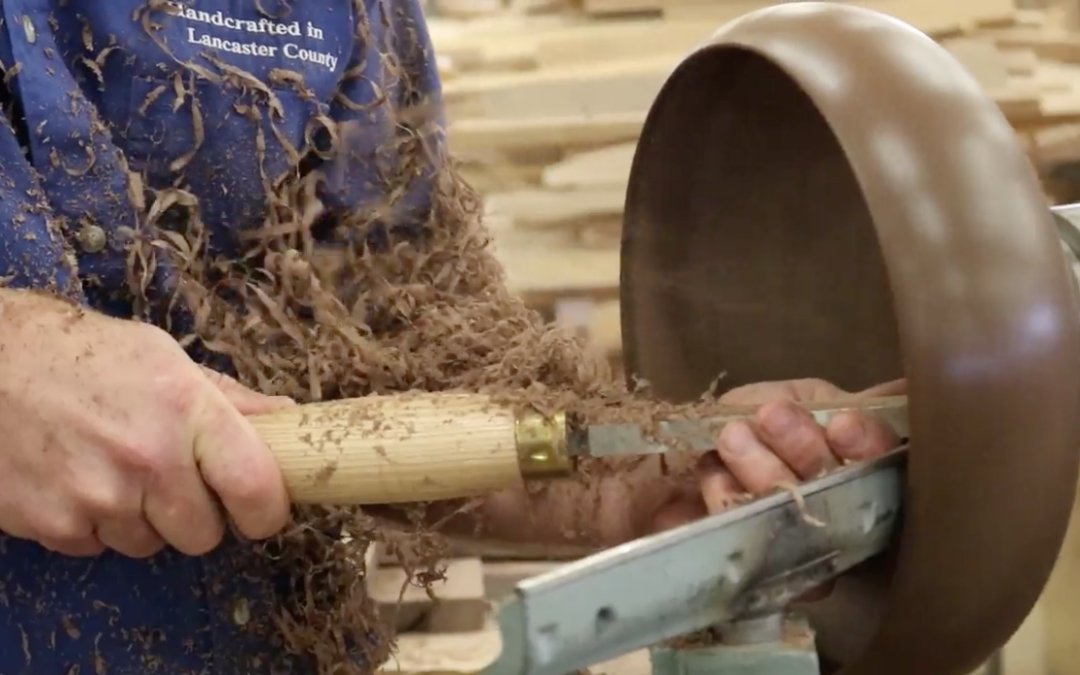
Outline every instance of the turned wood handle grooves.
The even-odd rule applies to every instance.
[[[565,426],[562,430],[562,455],[544,454],[537,442],[538,430],[546,430],[555,443],[558,439],[557,429],[541,418],[522,417],[484,395],[456,394],[400,394],[304,405],[249,418],[278,461],[294,503],[344,504],[376,504],[441,500],[473,496],[522,484],[522,478],[543,474],[535,466],[569,465],[565,452]]]

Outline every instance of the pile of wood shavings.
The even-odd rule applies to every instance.
[[[490,251],[490,235],[481,223],[479,198],[461,179],[439,138],[436,119],[422,101],[407,97],[412,107],[392,113],[400,133],[389,152],[397,161],[364,160],[380,167],[386,201],[327,221],[318,208],[319,171],[286,176],[267,183],[268,217],[262,230],[247,233],[242,255],[226,260],[208,254],[195,197],[179,188],[159,191],[145,223],[151,230],[174,203],[189,213],[184,241],[159,242],[130,256],[135,296],[156,252],[167,251],[183,277],[177,299],[195,315],[195,330],[185,343],[228,359],[242,382],[262,392],[308,402],[408,391],[463,391],[488,393],[501,402],[546,412],[562,410],[588,421],[630,420],[649,426],[654,420],[704,412],[701,408],[682,408],[652,401],[641,391],[629,391],[604,361],[567,333],[548,325],[506,289],[503,270]],[[428,505],[418,504],[408,510],[412,524],[406,533],[386,528],[359,508],[304,507],[295,509],[291,526],[274,541],[252,546],[293,582],[279,595],[272,628],[290,653],[314,657],[319,675],[366,675],[389,657],[393,636],[364,594],[364,553],[372,541],[383,541],[420,584],[436,581],[446,542],[429,527]],[[423,216],[394,221],[404,195],[426,190],[430,180],[433,203]],[[627,463],[594,461],[575,479],[586,483],[625,468]],[[589,503],[581,503],[582,520],[596,519]],[[312,148],[299,148],[299,157],[318,152]],[[407,86],[410,73],[397,73]]]
[[[372,393],[457,391],[484,392],[507,404],[548,412],[562,410],[588,421],[634,420],[645,425],[690,413],[690,409],[652,401],[641,392],[630,392],[604,361],[566,331],[547,324],[506,289],[503,270],[489,249],[490,237],[479,218],[476,199],[447,160],[439,171],[435,208],[422,233],[391,234],[382,246],[367,243],[382,236],[382,225],[360,218],[340,225],[359,242],[321,250],[308,225],[299,223],[292,235],[261,240],[243,261],[189,268],[186,291],[198,308],[198,338],[211,350],[229,356],[241,381],[267,394],[286,395],[303,402],[359,397]],[[366,666],[349,661],[349,652],[362,643],[371,665],[385,661],[392,637],[363,594],[363,553],[372,541],[385,541],[420,584],[437,580],[446,542],[426,527],[428,505],[416,504],[408,534],[384,528],[360,508],[304,507],[295,509],[293,525],[268,548],[307,593],[281,598],[284,641],[292,651],[316,655],[320,673],[363,673]],[[596,460],[576,480],[586,481],[617,468]],[[369,645],[358,638],[374,631],[380,638]],[[304,201],[294,190],[282,199]],[[583,521],[596,514],[582,513]]]

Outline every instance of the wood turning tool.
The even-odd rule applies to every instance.
[[[838,668],[843,675],[968,675],[1004,644],[1033,607],[1055,562],[1073,505],[1080,451],[1080,294],[1062,254],[1079,207],[1048,209],[1033,171],[1004,115],[956,60],[927,36],[884,14],[837,3],[798,2],[758,10],[724,26],[674,70],[648,114],[632,165],[623,232],[621,294],[624,355],[629,372],[648,380],[659,395],[674,402],[695,399],[716,372],[727,372],[724,385],[819,376],[851,392],[906,376],[909,445],[871,463],[849,467],[801,487],[799,497],[783,492],[690,525],[612,549],[521,584],[499,610],[503,654],[484,675],[560,675],[619,653],[651,645],[655,675],[745,673],[804,675]],[[631,429],[578,430],[538,425],[525,444],[516,435],[524,421],[467,396],[450,412],[418,396],[426,441],[385,438],[385,453],[414,468],[401,473],[371,459],[380,449],[370,442],[366,461],[329,469],[317,451],[296,449],[274,422],[258,425],[279,453],[298,500],[339,500],[353,483],[386,502],[405,488],[421,500],[503,487],[535,469],[526,451],[539,438],[565,439],[565,457],[547,468],[564,470],[583,434],[590,452],[656,451]],[[808,622],[787,615],[790,599],[833,576],[838,580],[828,600],[800,606]],[[714,425],[706,421],[668,430],[710,444]],[[718,625],[719,643],[664,640]],[[414,467],[431,460],[446,468],[436,475]],[[451,438],[438,431],[466,427],[474,430]],[[902,401],[882,405],[902,413]]]
[[[276,458],[294,503],[345,504],[381,504],[452,499],[482,494],[522,485],[523,480],[545,480],[571,476],[577,458],[661,453],[669,450],[706,451],[713,449],[721,426],[734,419],[752,419],[754,406],[730,406],[726,413],[704,419],[661,421],[653,434],[634,424],[609,424],[575,425],[563,414],[516,413],[510,406],[500,405],[484,394],[395,394],[305,405],[250,419]],[[856,408],[872,411],[899,429],[906,429],[907,406],[905,397],[894,397],[810,409],[816,419],[824,423],[835,413]]]

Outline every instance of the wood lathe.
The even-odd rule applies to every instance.
[[[724,26],[672,72],[649,113],[632,163],[622,244],[622,325],[626,367],[669,401],[688,401],[707,389],[714,373],[726,371],[725,386],[804,377],[824,378],[851,392],[906,376],[909,398],[875,403],[909,440],[894,453],[681,528],[618,547],[521,584],[498,610],[503,652],[484,675],[560,675],[633,649],[651,646],[655,675],[734,673],[811,675],[828,663],[845,675],[968,675],[1009,639],[1038,599],[1056,559],[1073,506],[1080,456],[1080,293],[1062,251],[1078,266],[1077,207],[1048,208],[1030,164],[1001,112],[955,59],[925,35],[885,14],[835,3],[798,2],[758,10]],[[297,421],[256,423],[281,457],[296,499],[338,501],[401,493],[382,486],[406,476],[415,499],[448,497],[503,487],[529,475],[570,471],[574,452],[663,452],[664,432],[646,440],[635,428],[574,429],[563,420],[523,420],[482,400],[464,396],[450,413],[420,395],[410,403],[430,412],[420,437],[361,421],[319,427],[304,451],[295,447]],[[351,450],[330,467],[311,444],[324,438],[340,449],[347,435],[381,439],[360,445],[369,458],[349,469]],[[718,419],[667,425],[667,436],[709,446]],[[836,577],[827,600],[794,604],[804,591]],[[411,467],[406,473],[372,463],[380,451]],[[712,626],[713,641],[671,640]],[[434,457],[446,472],[428,475],[416,467]]]

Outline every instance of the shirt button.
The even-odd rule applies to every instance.
[[[101,251],[105,248],[107,241],[106,233],[102,227],[95,225],[84,225],[79,231],[77,235],[77,239],[82,249],[85,253],[97,253]]]
[[[232,612],[232,618],[235,624],[239,626],[245,626],[250,620],[250,610],[248,602],[245,598],[241,598],[233,603]]]
[[[23,15],[22,20],[22,25],[28,42],[32,44],[36,42],[36,31],[29,15]]]

